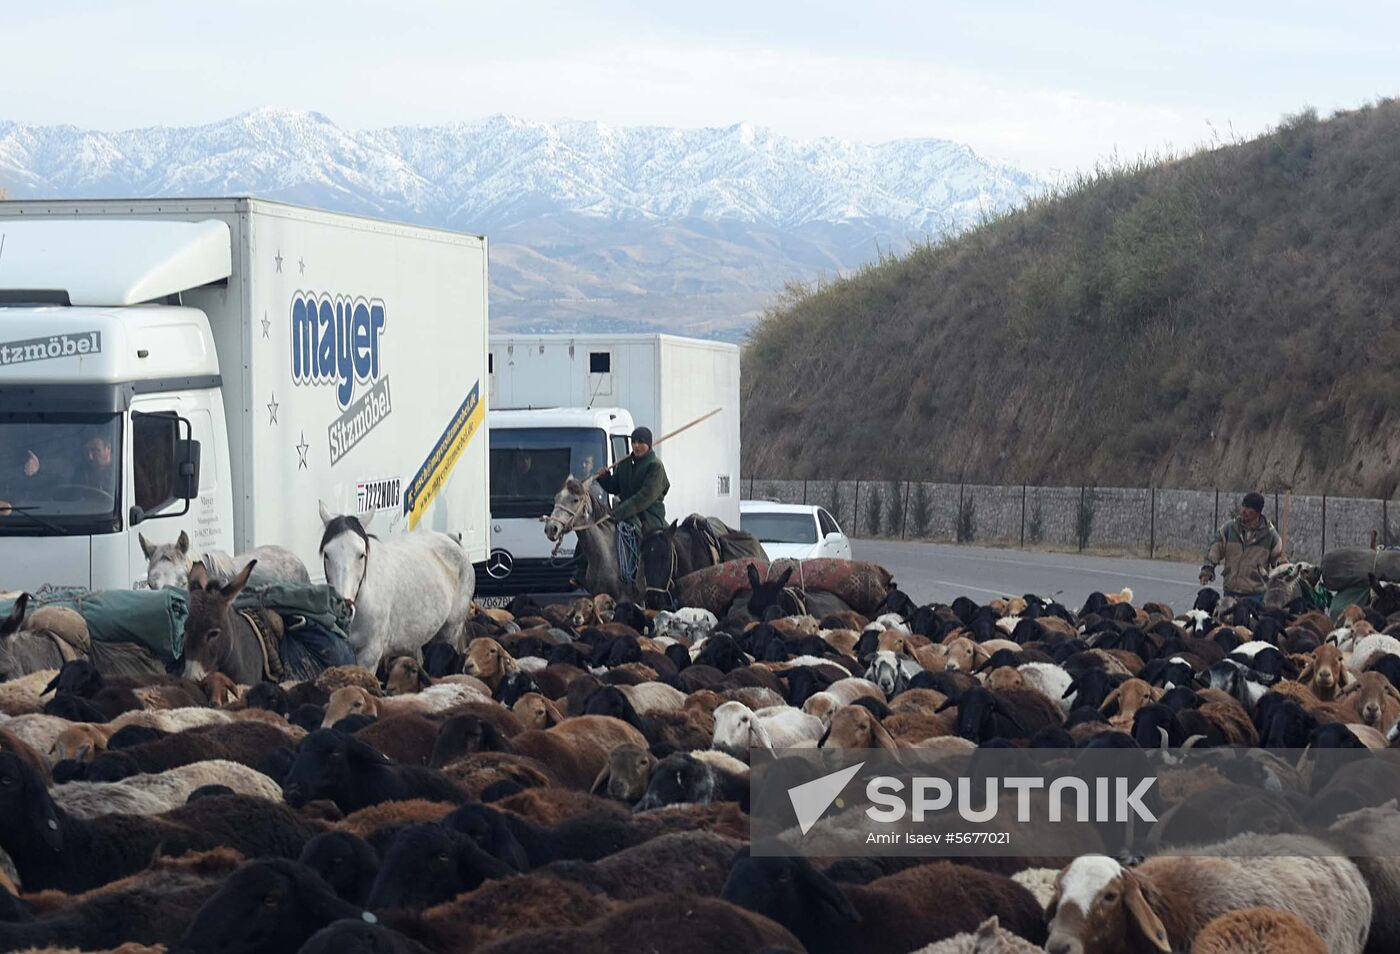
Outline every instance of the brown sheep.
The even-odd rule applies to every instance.
[[[1298,681],[1308,687],[1320,701],[1334,701],[1339,694],[1349,688],[1356,681],[1345,665],[1342,651],[1335,644],[1325,644],[1314,650],[1299,677]]]
[[[598,594],[593,599],[595,615],[601,624],[607,624],[613,622],[616,608],[616,601],[610,594]]]
[[[462,674],[434,678],[428,675],[416,658],[406,655],[394,658],[389,664],[384,682],[384,688],[387,695],[396,696],[411,694],[438,684],[459,684],[473,687],[486,697],[491,696],[491,690],[481,681],[473,677]]]
[[[322,672],[315,680],[315,686],[328,694],[346,686],[355,686],[363,689],[373,695],[378,696],[383,694],[378,680],[373,673],[362,667],[350,665],[330,667]]]
[[[729,954],[754,954],[766,950],[801,951],[803,945],[786,929],[768,919],[718,899],[683,895],[646,898],[628,904],[578,927],[528,930],[479,949],[479,954],[555,954],[562,949],[574,954],[609,954],[621,950],[665,951],[669,954],[708,954],[721,950]]]
[[[1204,927],[1192,943],[1191,954],[1327,954],[1326,945],[1313,929],[1296,914],[1278,909],[1255,907],[1234,911],[1217,917]]]
[[[897,753],[901,747],[888,729],[865,707],[852,705],[839,708],[832,714],[830,726],[825,737],[819,742],[819,746],[825,748],[855,748],[880,749]]]
[[[1164,689],[1153,686],[1141,679],[1133,678],[1121,684],[1110,693],[1098,710],[1108,717],[1108,722],[1116,728],[1130,730],[1137,712],[1145,705],[1159,701],[1165,693]]]
[[[332,693],[322,720],[322,728],[328,728],[350,715],[367,715],[377,717],[408,713],[428,714],[445,711],[469,702],[486,702],[491,700],[472,687],[454,684],[441,684],[408,696],[387,697],[373,695],[361,687],[346,686]]]
[[[993,670],[987,675],[985,684],[987,688],[996,691],[1013,688],[1022,689],[1027,688],[1024,676],[1015,668],[1011,666],[1000,666]]]
[[[355,732],[355,737],[397,762],[407,765],[428,765],[440,726],[434,721],[419,713],[407,712],[382,717]]]
[[[385,829],[405,827],[412,824],[428,822],[439,822],[455,809],[456,805],[419,799],[381,803],[355,811],[336,824],[338,829],[367,840],[375,832]]]
[[[484,751],[466,754],[451,761],[440,769],[471,796],[479,799],[488,788],[499,783],[515,785],[523,789],[544,788],[558,785],[558,780],[549,768],[535,759],[509,753]]]
[[[647,788],[656,759],[648,750],[631,745],[616,747],[610,754],[608,762],[595,781],[589,792],[632,804],[641,799]]]
[[[1369,671],[1361,673],[1349,687],[1338,696],[1339,700],[1348,706],[1356,718],[1347,721],[1358,721],[1385,734],[1400,720],[1400,693],[1381,672]]]
[[[522,696],[512,708],[513,713],[517,716],[525,729],[545,730],[559,724],[565,718],[554,703],[538,693],[531,692]]]
[[[527,730],[509,741],[514,753],[535,758],[549,766],[564,785],[588,791],[607,762],[610,752],[619,745],[630,744],[646,749],[648,745],[644,736],[634,727],[611,716],[574,716],[547,730]]]
[[[206,674],[199,682],[200,689],[208,699],[210,704],[219,708],[223,708],[234,702],[238,701],[242,696],[243,688],[223,673],[217,671]]]
[[[519,666],[500,643],[493,639],[483,637],[472,640],[468,647],[464,667],[465,673],[481,679],[494,693],[504,678],[511,673],[518,671]]]
[[[570,819],[587,815],[602,815],[624,820],[631,817],[624,807],[593,794],[570,789],[553,787],[534,787],[504,798],[495,803],[496,807],[507,810],[537,824],[552,827]]]

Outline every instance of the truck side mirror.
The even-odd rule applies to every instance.
[[[129,523],[134,526],[150,519],[183,516],[190,511],[189,501],[198,496],[201,454],[200,443],[192,438],[192,426],[189,420],[172,412],[164,411],[155,413],[132,412],[133,458],[136,462],[135,483],[135,500],[129,511]],[[165,512],[167,507],[180,499],[186,502],[182,510]]]

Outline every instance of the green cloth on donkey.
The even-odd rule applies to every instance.
[[[140,644],[168,664],[182,653],[185,622],[189,614],[187,591],[169,586],[161,590],[120,590],[88,591],[75,587],[48,592],[30,601],[30,612],[42,605],[68,606],[84,617],[92,640]],[[320,644],[328,633],[344,645],[344,652],[330,643],[317,655],[354,662],[348,643],[350,613],[343,599],[329,586],[322,584],[301,584],[266,582],[246,588],[235,601],[235,610],[265,608],[283,615],[289,636],[300,632]],[[15,601],[0,598],[0,617],[8,613]]]

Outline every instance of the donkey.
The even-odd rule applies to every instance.
[[[233,610],[234,601],[246,586],[256,564],[256,560],[250,562],[230,581],[222,584],[211,579],[202,563],[197,563],[190,572],[188,583],[189,614],[185,621],[183,654],[185,677],[198,682],[211,672],[221,672],[240,685],[255,685],[265,678],[265,661],[259,637],[252,622]],[[283,621],[277,614],[264,611],[262,617],[271,628],[278,641],[284,633]]]
[[[327,581],[345,599],[353,614],[349,636],[359,665],[375,672],[381,659],[408,654],[421,662],[421,647],[435,639],[463,652],[463,635],[475,588],[475,572],[469,557],[457,540],[444,533],[421,530],[380,539],[367,531],[373,516],[333,515],[322,502],[320,509],[324,530],[320,546]]]
[[[851,612],[851,607],[835,594],[788,585],[797,567],[789,564],[776,580],[763,581],[754,566],[750,563],[746,569],[751,589],[746,597],[741,593],[734,601],[737,606],[743,599],[748,613],[752,618],[761,620],[794,615],[810,615],[821,619],[827,616]]]
[[[551,542],[559,543],[569,532],[574,532],[587,558],[587,569],[582,584],[591,594],[607,594],[619,601],[642,602],[644,594],[641,557],[632,579],[623,579],[611,509],[604,495],[592,492],[591,487],[570,475],[555,496],[551,514],[544,520],[544,533]]]
[[[234,557],[220,550],[205,551],[198,560],[203,563],[209,578],[217,582],[226,583],[255,559],[260,565],[260,575],[288,582],[310,584],[310,578],[306,566],[294,553],[283,547],[268,544]],[[148,561],[147,582],[151,590],[158,590],[166,586],[185,588],[195,559],[190,555],[190,539],[184,530],[174,543],[154,544],[138,533],[139,542]]]
[[[646,609],[676,610],[678,591],[676,581],[689,573],[714,565],[717,561],[709,540],[696,522],[704,518],[692,517],[679,523],[674,522],[667,528],[648,533],[641,543],[641,561],[646,594]]]
[[[109,643],[90,639],[81,618],[76,612],[59,606],[40,607],[26,619],[25,613],[31,597],[28,593],[20,593],[7,617],[0,621],[0,681],[6,681],[35,672],[62,668],[66,658],[59,644],[60,639],[72,650],[77,650],[79,643],[85,648],[83,654],[102,675],[160,674],[166,671],[162,662],[143,647],[134,643]]]

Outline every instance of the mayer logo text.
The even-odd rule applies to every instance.
[[[386,308],[382,300],[299,291],[293,294],[291,306],[292,381],[299,386],[334,385],[341,414],[330,423],[327,432],[331,464],[335,464],[393,411],[388,381],[381,367],[381,341],[386,325]],[[355,399],[356,384],[370,387]]]

